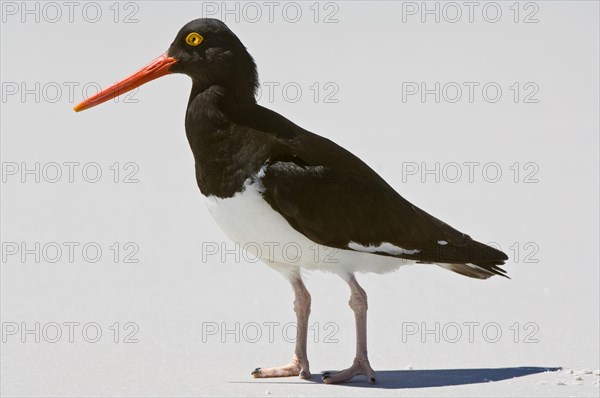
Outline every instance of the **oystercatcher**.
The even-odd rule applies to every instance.
[[[185,118],[186,133],[194,157],[197,183],[202,194],[207,197],[209,211],[230,238],[249,248],[266,263],[289,279],[295,293],[294,309],[297,316],[297,337],[294,357],[287,366],[255,369],[251,374],[257,378],[290,376],[311,377],[306,347],[311,298],[301,278],[301,270],[323,270],[338,274],[349,284],[351,294],[349,304],[356,316],[356,357],[351,367],[336,373],[323,373],[322,378],[325,383],[345,382],[357,375],[364,375],[372,384],[376,380],[367,356],[366,322],[367,296],[355,278],[357,272],[387,273],[411,263],[431,263],[469,277],[483,279],[496,275],[506,276],[500,267],[508,257],[502,252],[478,242],[408,202],[358,157],[331,141],[302,128],[275,112],[256,104],[255,95],[258,84],[257,70],[253,59],[236,35],[221,21],[214,19],[197,19],[187,24],[180,30],[168,51],[131,76],[75,106],[75,112],[92,107],[169,73],[182,73],[191,77],[193,84]],[[290,245],[295,252],[291,262],[289,253]]]

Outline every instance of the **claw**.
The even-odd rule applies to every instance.
[[[251,374],[252,375],[254,375],[252,376],[259,374],[261,372],[261,368],[259,367],[260,368],[255,368],[254,372],[253,370]]]

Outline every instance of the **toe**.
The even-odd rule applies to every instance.
[[[293,364],[290,364],[282,367],[266,368],[256,368],[252,373],[253,378],[265,378],[282,377],[286,377],[299,376],[301,371],[299,367]],[[306,371],[306,372],[310,377],[310,372]]]
[[[356,376],[363,375],[361,376],[366,376],[368,382],[372,384],[376,383],[375,373],[369,365],[368,361],[360,360],[355,360],[352,366],[339,372],[326,372],[322,373],[322,379],[325,384],[334,384],[347,382],[351,380]]]
[[[303,379],[310,379],[311,377],[311,373],[307,370],[301,370],[299,374],[299,377]]]

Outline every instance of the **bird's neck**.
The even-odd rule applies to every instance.
[[[200,83],[194,82],[188,103],[187,114],[187,118],[193,117],[196,124],[221,125],[228,122],[232,115],[238,114],[244,112],[256,105],[256,99],[253,91],[239,88],[230,88],[224,85],[205,85]]]
[[[236,121],[237,115],[251,113],[257,105],[253,97],[242,96],[238,93],[230,91],[221,86],[200,87],[195,85],[192,90],[186,114],[186,134],[195,159],[197,183],[202,193],[207,196],[214,195],[221,197],[228,197],[240,190],[245,179],[259,168],[267,159],[269,155],[255,152],[252,159],[248,159],[243,155],[248,148],[259,143],[253,139],[248,137],[244,129],[239,126]]]

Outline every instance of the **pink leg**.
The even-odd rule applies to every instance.
[[[322,376],[323,382],[327,384],[339,383],[351,380],[354,376],[361,375],[365,375],[370,383],[375,383],[375,373],[371,367],[367,355],[367,331],[366,318],[368,305],[367,304],[367,296],[365,292],[359,285],[353,275],[348,282],[351,292],[351,296],[349,304],[355,314],[356,328],[356,356],[351,367],[336,373],[325,372]]]
[[[299,376],[304,379],[309,379],[311,376],[307,354],[307,344],[308,320],[310,313],[311,297],[302,280],[299,273],[292,281],[292,286],[295,293],[294,309],[297,316],[297,329],[295,353],[291,361],[288,365],[282,367],[268,368],[256,368],[251,374],[256,378],[281,377]]]

